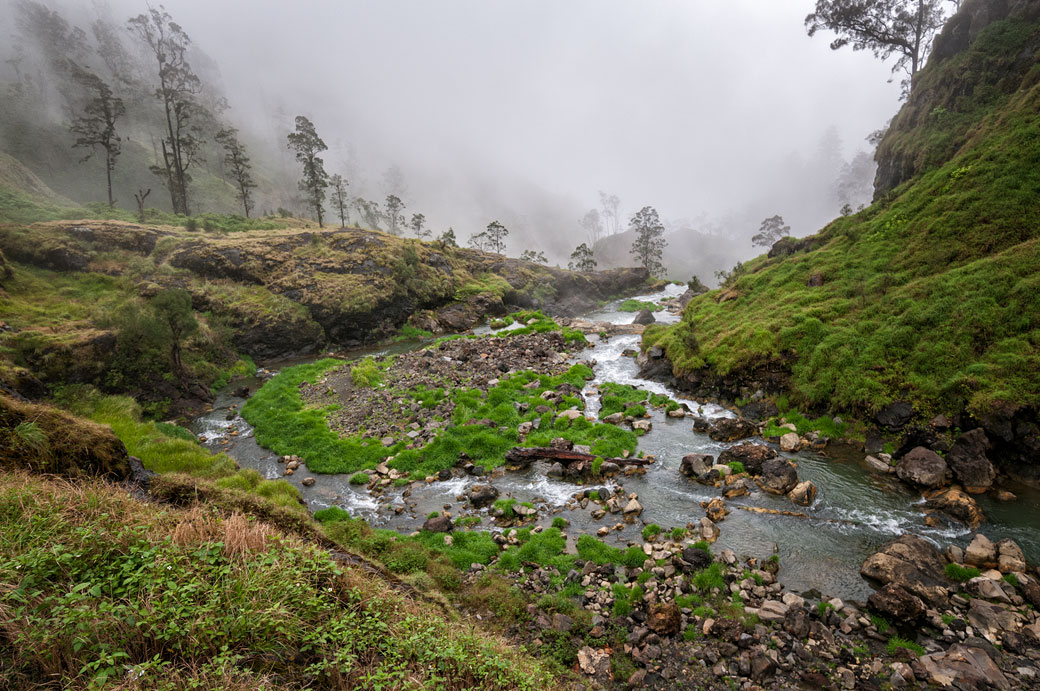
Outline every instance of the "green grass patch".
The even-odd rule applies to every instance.
[[[721,592],[726,591],[726,584],[723,577],[722,566],[719,562],[713,562],[712,564],[694,574],[693,581],[694,586],[701,592],[708,593],[713,589],[717,589]]]
[[[656,303],[649,301],[642,301],[630,298],[621,302],[617,311],[626,312],[637,312],[643,310],[648,310],[652,312],[662,311],[664,307]]]
[[[972,566],[963,566],[959,564],[950,562],[945,567],[945,575],[951,580],[959,582],[965,582],[981,575],[981,571],[977,568]]]
[[[396,342],[415,341],[423,341],[432,339],[434,335],[432,332],[406,324],[401,327],[401,328],[393,340]]]
[[[642,536],[644,540],[648,540],[648,539],[661,533],[663,529],[659,525],[651,523],[645,526],[642,531]]]
[[[919,657],[925,654],[925,650],[923,646],[913,641],[899,637],[893,637],[887,642],[886,649],[890,655],[894,655],[900,649],[905,649],[910,651]]]
[[[578,538],[576,546],[578,557],[586,561],[592,561],[598,564],[618,564],[631,567],[642,566],[647,557],[640,547],[631,546],[623,550],[609,545],[586,533]]]

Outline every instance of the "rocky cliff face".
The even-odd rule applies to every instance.
[[[956,14],[948,20],[942,32],[936,37],[929,62],[916,76],[908,99],[891,123],[875,154],[878,167],[875,182],[875,199],[879,199],[902,183],[951,159],[969,141],[980,110],[993,106],[1017,91],[1035,82],[1040,36],[1021,29],[1040,18],[1040,0],[965,0]]]

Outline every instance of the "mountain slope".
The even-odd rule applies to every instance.
[[[723,288],[692,300],[677,327],[649,331],[644,346],[661,345],[680,385],[736,397],[764,388],[787,392],[802,406],[870,416],[894,401],[909,401],[920,415],[965,413],[981,420],[1034,421],[1040,401],[1040,158],[1040,23],[1030,13],[1040,2],[1018,3],[1023,13],[990,23],[961,52],[927,66],[915,83],[915,93],[894,123],[878,156],[899,147],[916,161],[913,178],[892,190],[864,212],[834,221],[814,237],[778,244],[769,254],[748,262]],[[980,96],[965,102],[966,111],[958,112],[942,85]],[[903,116],[907,111],[937,113],[950,114],[924,124]],[[1036,441],[1036,426],[1030,422],[1022,434]],[[962,11],[975,11],[980,3],[966,3]]]

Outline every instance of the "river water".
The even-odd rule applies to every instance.
[[[951,543],[965,546],[973,533],[952,520],[934,528],[924,524],[923,498],[890,475],[878,475],[858,459],[839,461],[814,452],[782,454],[796,463],[800,480],[812,480],[819,490],[812,507],[796,507],[788,499],[759,492],[727,501],[731,512],[720,524],[719,548],[730,548],[739,555],[767,557],[776,551],[780,557],[780,577],[788,588],[799,591],[815,589],[828,596],[863,599],[872,591],[858,571],[863,560],[885,542],[905,532],[914,532],[942,547]],[[679,473],[680,458],[689,453],[718,454],[728,446],[693,431],[689,418],[667,418],[661,410],[651,410],[653,430],[639,439],[639,449],[658,459],[642,476],[624,477],[602,483],[605,488],[621,484],[626,492],[637,494],[644,510],[639,520],[603,539],[620,545],[639,540],[643,524],[655,523],[665,528],[697,523],[704,514],[701,503],[721,494],[719,489],[700,485]],[[467,507],[459,498],[470,484],[488,482],[485,478],[459,477],[430,484],[414,483],[407,489],[393,489],[376,498],[348,483],[348,475],[313,475],[318,481],[310,488],[299,483],[311,474],[299,471],[288,479],[299,488],[311,511],[335,504],[377,526],[409,532],[416,529],[431,511],[447,508],[457,517]],[[253,468],[269,479],[280,478],[283,467],[275,454],[257,445],[250,427],[237,413],[244,401],[230,392],[246,384],[255,388],[261,380],[236,381],[217,397],[213,411],[197,420],[193,429],[210,448],[230,454],[242,467]],[[503,496],[536,503],[539,524],[548,525],[556,515],[570,521],[569,538],[618,522],[616,514],[595,522],[588,509],[578,509],[571,497],[585,487],[546,477],[546,464],[533,464],[528,470],[498,474],[493,481]],[[683,398],[661,384],[639,378],[635,359],[621,355],[627,349],[639,349],[639,336],[621,335],[604,341],[593,336],[594,347],[576,355],[575,360],[595,360],[595,379],[586,386],[587,415],[594,415],[600,406],[594,388],[603,381],[629,384],[667,395],[710,418],[733,415],[723,408]],[[977,499],[990,520],[980,530],[993,540],[1011,537],[1022,546],[1031,564],[1040,560],[1040,493],[1026,486],[1007,486],[1019,499],[1003,504],[984,496]],[[616,302],[586,317],[594,320],[628,324],[635,315],[618,311]],[[387,349],[354,353],[350,356],[391,354],[414,348],[419,344],[398,344]],[[804,517],[743,511],[740,506],[800,512]],[[679,294],[682,288],[670,285],[665,291],[638,298],[656,301]],[[664,311],[655,314],[659,322],[674,322],[678,316]],[[479,529],[496,529],[486,514]]]

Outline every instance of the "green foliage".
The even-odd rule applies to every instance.
[[[618,384],[610,382],[605,382],[600,386],[601,396],[601,408],[599,413],[600,419],[615,413],[620,412],[638,417],[645,415],[645,407],[638,405],[647,400],[650,393],[630,385]]]
[[[876,628],[879,633],[884,634],[891,628],[890,622],[886,619],[878,615],[871,615],[870,618],[871,624]]]
[[[661,533],[662,529],[659,525],[651,523],[645,526],[642,531],[642,536],[644,540],[648,540],[653,536],[655,536]]]
[[[665,308],[659,304],[649,301],[641,301],[633,298],[629,298],[621,302],[618,307],[618,311],[625,312],[637,312],[643,310],[648,310],[652,312],[660,311]]]
[[[510,498],[496,500],[493,505],[493,509],[497,512],[501,512],[505,517],[511,519],[516,518],[517,515],[514,510],[514,506],[518,503],[516,499]]]
[[[618,564],[631,567],[641,566],[647,558],[640,547],[632,546],[624,550],[611,546],[590,535],[584,534],[578,538],[576,545],[578,557],[586,561],[592,561],[598,564]]]
[[[712,564],[694,574],[693,583],[698,590],[702,592],[707,593],[714,589],[721,591],[725,591],[726,587],[722,571],[722,565],[718,562],[713,562]]]
[[[352,485],[367,485],[371,480],[371,476],[367,473],[359,471],[350,476],[349,483]]]
[[[795,425],[797,433],[802,436],[815,431],[828,438],[836,439],[845,437],[849,430],[848,424],[844,422],[836,423],[833,418],[827,416],[811,419],[796,410],[788,409],[782,416],[787,423]],[[769,421],[763,433],[764,437],[776,437],[792,431],[787,428],[780,427],[780,419],[777,418]]]
[[[615,582],[612,586],[612,591],[615,599],[612,610],[614,616],[624,617],[629,615],[633,609],[641,603],[644,593],[643,588],[639,585],[635,585],[630,589],[623,584]]]
[[[928,66],[915,81],[916,89],[950,96],[942,111],[896,131],[885,138],[889,153],[920,164],[921,173],[862,212],[835,220],[815,237],[817,248],[781,257],[760,257],[746,263],[746,272],[731,281],[732,298],[719,303],[717,291],[692,299],[679,325],[644,335],[665,349],[678,375],[706,368],[722,377],[768,363],[790,371],[791,401],[805,409],[824,408],[864,417],[895,400],[907,400],[926,415],[932,411],[964,411],[981,416],[1001,406],[1024,407],[1040,405],[1040,356],[1036,347],[1040,326],[1040,279],[1034,269],[1040,261],[1040,166],[1040,125],[1035,116],[1040,103],[1040,81],[1034,68],[1019,89],[1014,67],[1037,24],[1017,20],[992,23],[968,49],[950,60]],[[823,285],[809,286],[806,279],[817,273],[825,277]]]
[[[539,533],[535,533],[528,529],[519,530],[517,538],[521,544],[512,546],[500,554],[496,568],[508,572],[518,571],[525,563],[533,563],[545,567],[553,567],[564,573],[573,567],[574,556],[565,553],[566,538],[558,528],[551,527]]]
[[[981,575],[980,569],[972,566],[964,566],[952,562],[945,565],[945,575],[951,580],[959,582],[965,582]]]
[[[354,385],[360,388],[372,388],[378,386],[382,381],[382,370],[372,357],[370,356],[359,361],[350,368],[351,379]]]
[[[886,648],[889,654],[894,655],[900,649],[905,649],[914,653],[918,657],[925,654],[925,649],[918,643],[899,637],[892,637],[887,643]]]
[[[551,526],[561,531],[565,530],[568,526],[568,520],[562,517],[558,516],[553,518]]]
[[[816,605],[817,614],[821,619],[825,619],[831,611],[835,609],[831,603],[827,601],[821,601]]]
[[[673,541],[677,541],[681,540],[687,536],[688,532],[685,528],[681,527],[676,527],[671,530],[670,536]]]
[[[489,273],[483,273],[458,287],[455,293],[455,300],[462,301],[467,298],[487,293],[494,295],[500,298],[504,297],[512,288],[506,280],[497,274]]]
[[[738,475],[744,473],[745,469],[742,463],[738,461],[734,461],[727,464],[727,465],[732,471],[733,475]]]
[[[409,341],[418,341],[429,340],[433,338],[433,333],[429,331],[406,324],[401,327],[398,334],[392,339],[396,342]]]
[[[1017,589],[1020,587],[1020,583],[1017,577],[1014,573],[1003,574],[1003,580],[1013,587]]]

